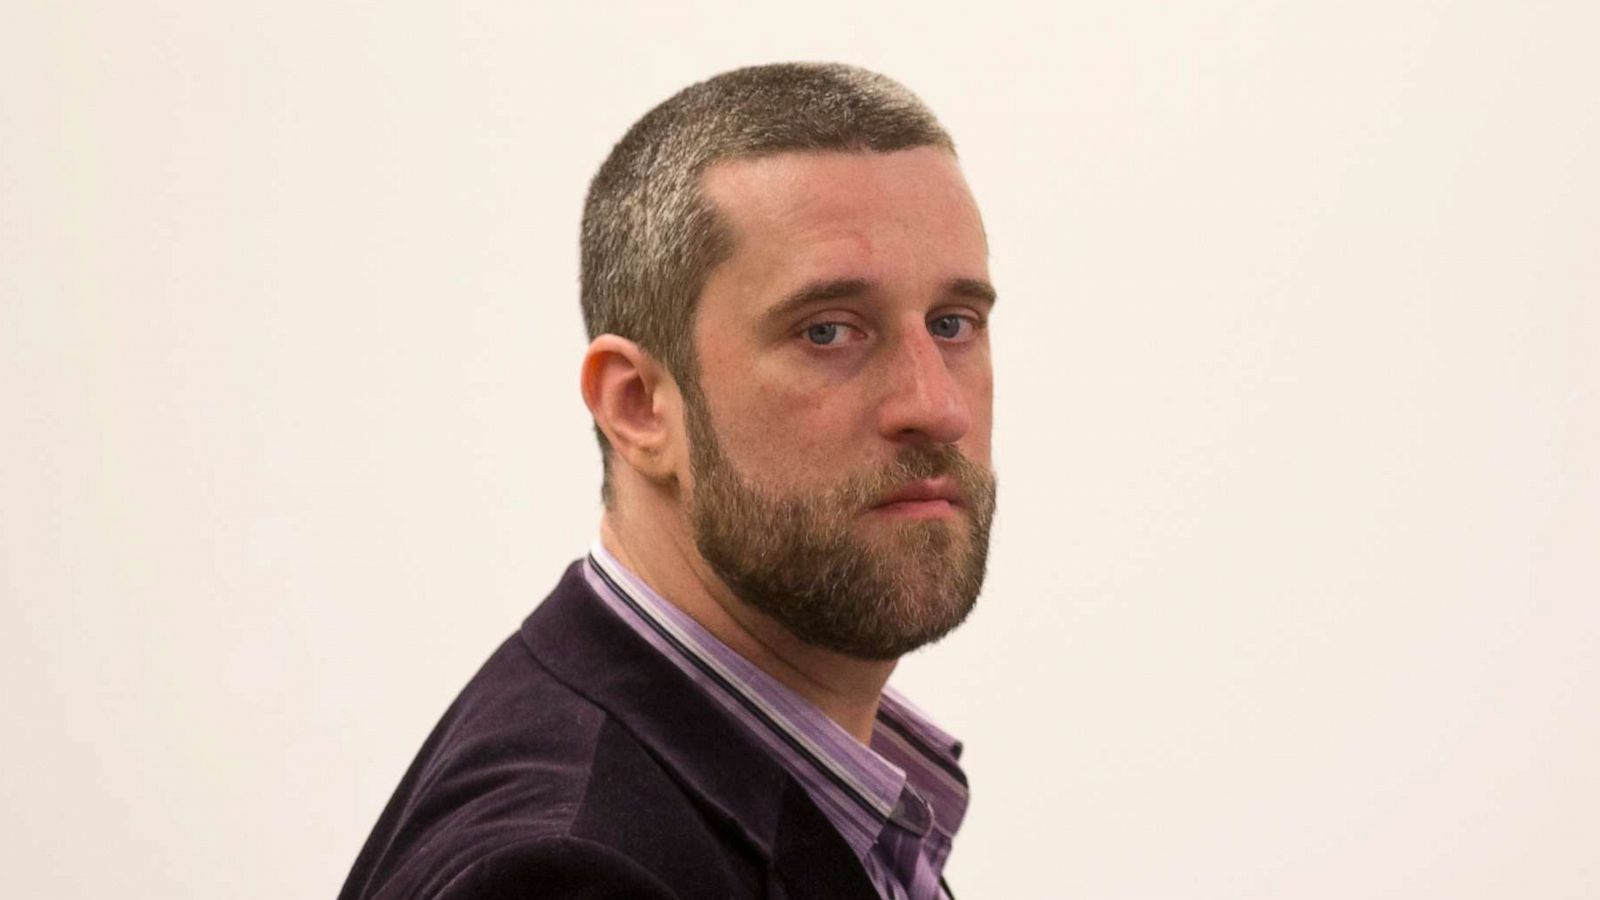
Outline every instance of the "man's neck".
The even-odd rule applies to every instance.
[[[882,690],[895,666],[895,661],[865,661],[801,642],[778,623],[739,600],[711,570],[697,550],[684,521],[664,523],[637,521],[606,511],[601,520],[601,542],[609,553],[669,602],[683,611],[728,647],[819,708],[827,716],[863,743],[869,744]]]

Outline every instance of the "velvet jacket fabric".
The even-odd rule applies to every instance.
[[[878,896],[859,860],[798,783],[718,705],[604,606],[584,580],[580,563],[574,563],[551,594],[469,682],[425,743],[379,820],[344,885],[339,900],[398,900],[402,898],[627,898],[633,900],[728,898],[875,900]]]

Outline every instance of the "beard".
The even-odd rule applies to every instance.
[[[945,636],[970,614],[983,582],[996,495],[995,475],[949,445],[907,446],[884,468],[852,475],[827,488],[795,494],[748,481],[737,472],[721,446],[703,400],[686,403],[694,489],[687,508],[697,548],[714,573],[746,604],[770,617],[805,643],[864,660],[892,660]],[[947,475],[958,485],[962,500],[953,519],[862,521],[869,507],[908,482]]]

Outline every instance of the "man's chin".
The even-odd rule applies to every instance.
[[[896,573],[898,583],[915,584],[925,581],[939,581],[960,568],[971,555],[975,526],[963,515],[948,519],[909,521],[876,521],[864,525],[859,529],[860,547],[878,561],[880,571]]]

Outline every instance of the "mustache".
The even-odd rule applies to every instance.
[[[853,505],[869,505],[879,498],[912,482],[947,476],[956,483],[964,504],[975,506],[991,503],[995,490],[995,477],[990,469],[971,460],[952,444],[909,446],[901,448],[892,462],[881,469],[852,478],[844,487],[845,500]]]

